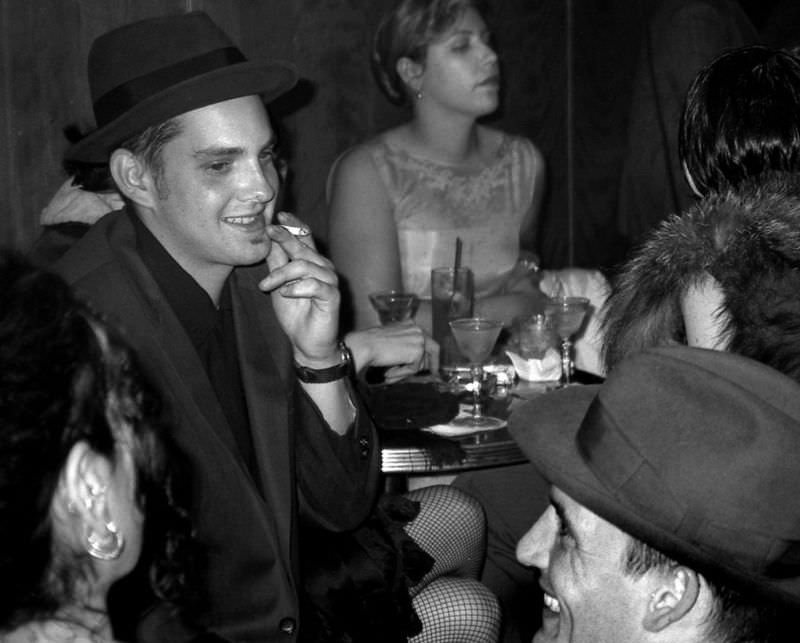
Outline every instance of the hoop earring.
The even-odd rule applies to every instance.
[[[118,559],[122,552],[124,547],[124,539],[117,526],[112,520],[105,523],[106,533],[101,535],[95,532],[87,525],[85,525],[85,536],[87,543],[87,551],[90,556],[98,560],[108,561]]]

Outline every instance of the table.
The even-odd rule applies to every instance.
[[[382,472],[388,474],[454,473],[472,469],[515,464],[525,462],[527,459],[509,433],[507,427],[491,431],[484,431],[457,437],[440,438],[456,443],[464,454],[462,459],[448,459],[433,455],[431,442],[415,445],[393,444],[382,444]]]
[[[511,436],[507,427],[486,431],[481,431],[456,437],[444,437],[421,430],[382,431],[379,424],[379,435],[381,440],[382,472],[399,480],[402,476],[415,475],[450,474],[475,469],[514,465],[528,460]],[[507,417],[519,404],[546,393],[555,387],[554,383],[546,384],[518,381],[514,386],[500,395],[508,398],[505,412],[489,409],[489,413]],[[595,383],[603,380],[591,374],[576,372],[577,383]]]

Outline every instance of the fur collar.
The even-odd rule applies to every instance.
[[[761,187],[748,187],[706,197],[680,216],[674,215],[662,223],[612,282],[612,292],[606,305],[604,320],[605,342],[603,356],[608,369],[629,354],[648,347],[674,342],[684,343],[685,335],[680,300],[689,287],[702,281],[710,274],[717,280],[723,291],[731,341],[728,349],[769,364],[790,375],[800,378],[800,191],[791,183],[776,181]]]

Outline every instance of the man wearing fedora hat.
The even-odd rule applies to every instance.
[[[374,429],[347,381],[353,358],[337,338],[340,295],[333,266],[315,250],[310,236],[295,236],[276,223],[299,225],[290,215],[274,213],[279,178],[275,165],[275,136],[264,105],[293,87],[297,74],[286,62],[248,62],[228,37],[201,11],[140,21],[111,31],[95,40],[89,55],[89,77],[98,128],[67,151],[68,161],[107,164],[127,207],[103,216],[54,266],[89,301],[123,330],[167,398],[175,435],[194,467],[192,518],[208,559],[204,574],[208,605],[199,623],[235,641],[290,640],[298,636],[298,558],[296,528],[300,520],[335,532],[355,528],[370,512],[377,493],[379,474]],[[180,640],[166,620],[144,630],[156,640]]]
[[[533,641],[603,642],[761,642],[797,639],[794,629],[786,630],[800,603],[800,507],[795,500],[800,483],[800,387],[794,380],[758,362],[731,353],[678,346],[643,351],[621,362],[602,385],[569,388],[528,403],[511,416],[511,433],[551,485],[550,506],[517,545],[519,562],[538,568],[544,596],[542,624]]]

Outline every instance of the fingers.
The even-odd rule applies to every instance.
[[[381,353],[375,359],[383,364],[381,365],[394,367],[387,371],[386,378],[388,382],[391,378],[399,379],[415,373],[426,367],[429,355],[425,333],[412,322],[402,322],[382,327],[382,331],[386,334],[376,348]],[[431,347],[438,357],[438,346],[433,342],[435,348]]]
[[[439,368],[440,358],[440,345],[434,340],[429,335],[425,334],[424,362],[424,368],[433,373],[437,372]]]
[[[387,369],[384,373],[384,382],[389,384],[397,382],[418,372],[418,369],[410,365],[403,365],[399,366],[394,366]]]
[[[286,213],[278,213],[277,217],[282,223],[267,226],[267,234],[272,242],[266,261],[270,269],[270,274],[260,282],[260,288],[265,291],[280,289],[281,294],[288,296],[305,297],[316,294],[320,287],[324,291],[327,287],[338,288],[338,278],[331,262],[316,251],[308,227],[295,217]],[[307,233],[300,236],[293,234],[286,228],[299,227]]]

